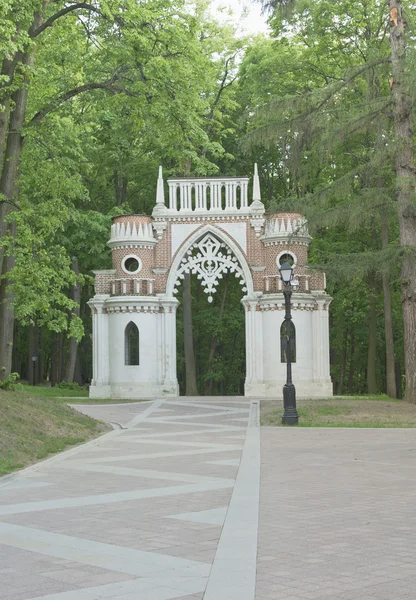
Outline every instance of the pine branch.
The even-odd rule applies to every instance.
[[[352,84],[356,78],[375,66],[388,63],[390,57],[383,57],[366,64],[357,69],[349,75],[334,83],[324,88],[319,88],[318,93],[312,92],[305,97],[293,96],[288,96],[277,99],[257,109],[257,118],[263,120],[264,122],[246,135],[243,141],[243,145],[250,148],[255,144],[259,142],[263,143],[274,141],[277,127],[279,124],[286,129],[295,127],[315,115],[322,109],[338,94],[345,88]],[[300,108],[300,112],[290,117],[285,113],[296,111],[296,106]],[[272,122],[269,118],[277,114],[278,120]],[[319,98],[316,104],[316,96],[321,95],[323,91],[325,92],[323,98]]]
[[[414,249],[401,247],[398,243],[390,245],[387,249],[373,250],[366,250],[361,252],[349,253],[322,253],[322,259],[319,263],[313,265],[313,270],[324,270],[329,278],[336,280],[352,281],[365,279],[369,274],[374,273],[381,275],[397,275],[397,265],[400,264],[405,255],[412,256],[416,261],[416,253]]]

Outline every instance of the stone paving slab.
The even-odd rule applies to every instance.
[[[415,430],[257,428],[258,403],[242,398],[183,398],[175,400],[129,404],[75,407],[98,419],[120,423],[121,427],[95,440],[0,481],[0,600],[14,600],[414,600],[416,583],[416,514],[414,508],[416,485],[416,434]]]
[[[321,429],[299,428],[261,428],[261,481],[256,600],[400,600],[416,598],[416,513],[414,503],[416,495],[416,431],[411,429]]]
[[[0,483],[0,597],[9,600],[92,600],[105,599],[130,600],[202,600],[232,497],[244,447],[250,404],[246,399],[192,399],[131,404],[76,406],[78,410],[102,420],[119,424],[119,428],[90,443],[32,467]],[[250,568],[255,575],[255,561]]]

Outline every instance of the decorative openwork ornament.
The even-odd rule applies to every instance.
[[[198,279],[200,279],[205,293],[208,294],[208,302],[212,303],[213,299],[211,295],[215,293],[220,280],[227,271],[233,273],[240,281],[243,293],[247,291],[246,284],[243,271],[236,257],[232,254],[232,250],[223,242],[220,241],[209,232],[198,242],[192,245],[183,259],[177,272],[177,277],[173,293],[176,294],[178,290],[179,280],[184,278],[185,273],[196,274]]]

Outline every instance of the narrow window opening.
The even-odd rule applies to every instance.
[[[136,324],[131,322],[126,326],[125,333],[125,365],[132,366],[139,365],[139,332],[138,328]]]
[[[290,352],[291,362],[294,363],[296,362],[296,331],[293,322],[289,322],[289,326],[286,321],[282,323],[280,331],[281,345],[281,362],[286,364],[287,360],[287,356],[288,348],[290,348]]]

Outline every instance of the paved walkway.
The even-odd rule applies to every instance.
[[[198,398],[118,405],[82,407],[84,412],[115,424],[116,429],[97,440],[0,481],[0,599],[9,600],[319,600],[414,600],[416,583],[415,430],[365,430],[261,429],[257,427],[258,405],[243,398]]]

